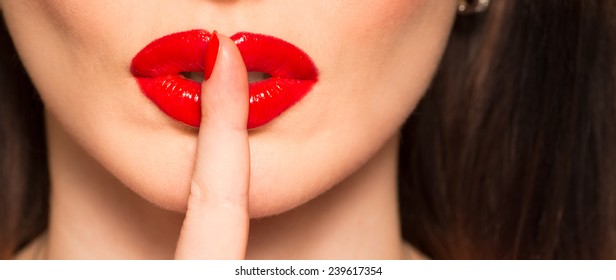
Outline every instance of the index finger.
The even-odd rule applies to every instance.
[[[176,259],[244,259],[247,241],[249,223],[248,206],[248,192],[250,165],[247,128],[248,106],[248,85],[246,68],[234,42],[224,35],[214,33],[206,54],[206,65],[215,56],[216,63],[210,77],[202,85],[202,119],[198,138],[197,157],[193,175],[187,211],[176,250]],[[207,65],[205,77],[209,76]],[[215,46],[219,39],[219,48]],[[217,50],[216,54],[212,55]]]

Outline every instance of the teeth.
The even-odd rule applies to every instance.
[[[202,72],[185,72],[181,73],[181,75],[188,79],[201,83],[204,81],[204,73]]]
[[[257,82],[271,78],[272,76],[266,73],[260,72],[248,72],[248,82],[250,83]]]
[[[262,81],[271,78],[272,76],[266,73],[260,72],[248,72],[248,82],[251,83]],[[182,72],[181,75],[188,79],[201,83],[204,81],[204,73],[200,72]]]

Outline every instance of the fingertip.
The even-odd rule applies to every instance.
[[[223,122],[225,126],[241,129],[246,129],[247,125],[249,97],[248,88],[247,70],[239,50],[235,44],[230,38],[219,32],[215,32],[211,40],[210,45],[206,51],[204,66],[204,75],[206,78],[202,84],[202,125]]]
[[[212,35],[205,53],[204,58],[204,76],[205,80],[211,79],[211,75],[216,62],[219,51],[220,45],[218,37],[218,32],[214,31]]]

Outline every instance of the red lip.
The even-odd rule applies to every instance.
[[[138,53],[132,61],[131,72],[137,80],[143,92],[165,113],[175,119],[192,126],[199,127],[201,114],[200,98],[201,84],[186,78],[180,73],[204,71],[203,59],[211,36],[206,30],[193,30],[172,34],[155,40]],[[270,36],[248,33],[237,33],[231,37],[240,51],[248,71],[268,73],[272,78],[249,84],[250,105],[247,127],[251,129],[266,124],[281,114],[304,97],[317,81],[318,74],[313,62],[306,53],[286,41]]]

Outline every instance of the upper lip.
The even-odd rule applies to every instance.
[[[203,59],[211,34],[204,30],[192,30],[165,36],[153,42],[136,55],[131,66],[131,73],[137,77],[155,77],[190,72],[203,72]],[[240,32],[230,37],[236,44],[241,54],[248,72],[261,72],[266,73],[275,78],[306,80],[316,80],[317,76],[316,68],[305,53],[291,44],[270,36],[245,32]],[[277,53],[272,53],[270,49],[277,49]],[[259,44],[258,48],[249,46]]]

